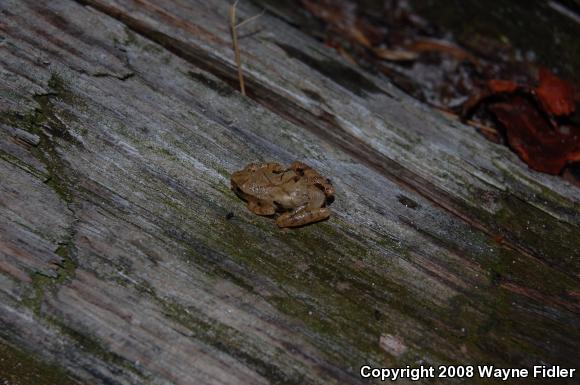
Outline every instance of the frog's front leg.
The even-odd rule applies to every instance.
[[[330,210],[324,207],[322,208],[308,208],[307,206],[303,206],[291,211],[282,214],[277,218],[276,222],[279,227],[297,227],[301,226],[326,219],[330,216]]]

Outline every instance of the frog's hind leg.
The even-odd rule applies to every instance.
[[[253,213],[258,215],[262,215],[266,216],[275,214],[276,210],[276,209],[273,203],[267,203],[263,201],[258,200],[258,201],[253,200],[248,202],[247,206],[249,210]]]
[[[317,186],[329,197],[335,195],[335,190],[332,184],[329,179],[323,177],[315,170],[311,167],[299,161],[294,161],[290,166],[290,168],[300,175],[306,178],[308,182]]]
[[[330,210],[327,208],[308,209],[308,208],[301,207],[292,211],[284,213],[279,216],[276,221],[277,225],[282,228],[285,227],[297,227],[301,226],[326,219],[330,216]]]

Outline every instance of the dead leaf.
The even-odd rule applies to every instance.
[[[580,127],[572,126],[566,131],[554,130],[549,122],[527,98],[515,94],[509,101],[492,104],[489,109],[506,129],[506,135],[510,146],[531,169],[551,174],[559,174],[567,164],[580,160]]]
[[[432,39],[424,39],[418,40],[405,47],[405,48],[416,53],[427,52],[435,52],[449,55],[460,61],[468,61],[476,65],[479,65],[479,60],[473,55],[464,49],[456,45],[449,42]]]
[[[568,82],[558,77],[546,69],[542,68],[539,72],[539,84],[535,91],[538,100],[546,112],[551,115],[560,116],[567,116],[572,114],[575,110],[575,102],[574,98],[575,92],[574,87]]]
[[[381,59],[392,61],[412,61],[418,58],[418,53],[410,51],[402,50],[393,50],[386,48],[376,48],[372,50],[374,55]]]
[[[489,89],[491,93],[495,94],[500,93],[511,93],[516,91],[520,86],[515,82],[510,80],[491,79],[487,83]]]

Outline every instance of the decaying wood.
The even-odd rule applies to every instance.
[[[505,367],[523,367],[543,363],[575,367],[580,343],[580,195],[577,188],[560,179],[528,170],[508,149],[486,141],[469,128],[415,102],[382,79],[344,63],[336,54],[272,15],[263,15],[259,31],[243,38],[247,99],[237,93],[238,75],[229,37],[228,1],[70,0],[5,0],[0,3],[0,338],[66,369],[74,378],[89,384],[329,384],[364,383],[357,373],[361,365],[388,366],[491,363]],[[229,189],[229,174],[252,161],[288,162],[301,159],[331,178],[338,192],[330,221],[294,230],[280,231],[270,219],[252,215]],[[240,15],[255,15],[259,9],[240,3]]]

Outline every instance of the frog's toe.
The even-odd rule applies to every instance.
[[[285,213],[281,215],[277,218],[276,222],[279,227],[296,227],[303,226],[307,224],[317,222],[326,219],[330,216],[330,210],[327,208],[319,208],[312,210],[302,210],[298,212],[294,213]]]

